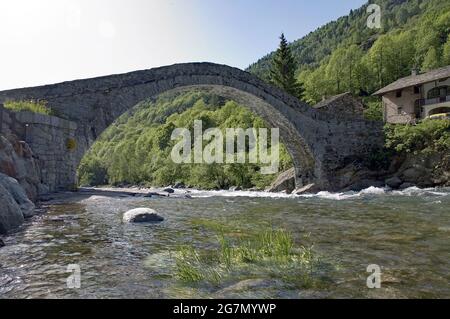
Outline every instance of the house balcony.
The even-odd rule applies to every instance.
[[[429,99],[420,99],[416,100],[416,106],[420,107],[429,105],[433,105],[443,103],[450,102],[450,95],[447,96]]]
[[[425,118],[434,114],[446,113],[450,113],[450,95],[448,96],[429,99],[422,99],[416,100],[415,106],[417,116],[420,112],[422,118]]]

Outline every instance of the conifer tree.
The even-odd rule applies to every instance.
[[[280,38],[280,44],[273,58],[270,73],[270,80],[272,84],[284,90],[288,93],[302,100],[304,90],[301,84],[297,80],[295,76],[295,72],[297,67],[294,57],[286,39],[283,33]]]

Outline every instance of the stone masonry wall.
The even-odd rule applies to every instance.
[[[385,122],[395,124],[402,124],[411,123],[416,119],[415,112],[415,101],[420,98],[420,94],[414,93],[414,88],[413,87],[403,89],[401,97],[397,97],[396,94],[398,92],[390,92],[383,96],[383,100],[384,116]]]
[[[20,112],[16,113],[3,110],[1,133],[5,135],[9,135],[13,134],[28,144],[32,151],[33,155],[38,167],[41,185],[40,194],[62,190],[72,189],[76,183],[76,177],[77,161],[75,160],[76,148],[76,143],[75,134],[77,127],[75,123],[57,117],[38,114],[30,112]],[[72,144],[73,148],[67,147]]]

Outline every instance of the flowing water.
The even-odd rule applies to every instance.
[[[109,193],[66,195],[65,200],[55,200],[47,204],[47,213],[33,217],[17,232],[3,239],[7,245],[0,249],[0,298],[206,298],[210,297],[283,298],[441,298],[450,298],[450,189],[433,189],[421,190],[413,188],[400,192],[371,188],[359,193],[305,195],[301,197],[247,192],[192,192],[192,198],[148,198],[125,196],[113,196]],[[296,243],[313,243],[315,252],[335,265],[327,281],[316,287],[300,289],[278,279],[273,285],[247,282],[248,288],[226,289],[245,279],[260,280],[268,279],[268,275],[259,269],[248,278],[230,278],[214,286],[198,283],[184,283],[172,275],[170,253],[187,243],[200,248],[210,245],[216,234],[207,227],[199,227],[199,222],[205,224],[212,223],[236,227],[245,232],[267,227],[282,228],[292,233]],[[122,223],[123,212],[136,207],[149,207],[158,211],[165,219],[163,223],[135,225]],[[372,264],[380,265],[382,272],[381,289],[368,289],[367,284],[367,267]],[[81,289],[69,289],[66,280],[72,273],[66,271],[69,264],[78,264],[81,271]]]

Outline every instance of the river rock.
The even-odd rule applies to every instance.
[[[289,194],[295,189],[295,170],[296,169],[292,168],[280,174],[278,177],[267,190],[269,192],[280,192],[284,191]]]
[[[152,209],[146,208],[138,208],[129,211],[125,213],[123,217],[123,221],[127,223],[142,223],[161,222],[165,219],[164,218],[158,215],[156,211]]]
[[[185,184],[182,182],[176,182],[174,186],[173,187],[173,188],[178,189],[183,189],[185,188]]]
[[[405,182],[406,183],[402,183],[399,188],[400,190],[404,190],[415,186],[413,183],[409,183]]]
[[[4,186],[0,182],[0,234],[7,234],[11,230],[20,226],[24,221],[24,217],[19,205],[17,203],[14,198]]]
[[[176,193],[175,192],[175,190],[171,188],[167,188],[162,191],[169,193],[170,194]]]
[[[420,187],[428,187],[435,186],[435,184],[433,180],[432,179],[433,175],[431,170],[421,166],[416,165],[416,166],[409,168],[402,172],[401,177],[401,179],[405,182],[411,183],[416,185]]]
[[[28,144],[20,140],[15,134],[10,134],[6,136],[0,135],[0,173],[10,176],[16,179],[25,191],[28,196],[31,200],[36,200],[39,194],[40,178],[39,169],[37,161],[33,158],[33,154]]]
[[[314,193],[320,190],[314,185],[316,184],[310,184],[300,188],[299,188],[293,191],[293,194],[298,195],[300,195],[306,193]]]
[[[0,248],[4,247],[5,245],[5,244],[1,238],[0,240]]]
[[[144,195],[145,198],[158,197],[165,197],[169,196],[166,194],[162,194],[154,192],[150,192]]]
[[[373,187],[381,188],[385,186],[385,183],[381,181],[368,179],[364,179],[359,181],[344,189],[343,191],[360,191],[368,188]]]
[[[229,190],[230,191],[240,191],[243,189],[239,186],[232,186],[234,187],[230,187]]]
[[[260,293],[264,291],[268,292],[275,289],[282,289],[283,285],[282,281],[271,279],[247,279],[234,284],[216,292],[214,297],[220,299],[237,298],[242,297],[242,294],[246,292],[252,292],[252,294],[258,292]]]
[[[395,176],[391,178],[390,178],[385,181],[386,185],[393,189],[395,189],[399,188],[402,183],[403,183],[401,179],[399,177]]]
[[[0,173],[0,184],[2,184],[4,188],[8,191],[19,206],[24,218],[28,218],[34,216],[34,212],[35,206],[29,199],[23,188],[21,186],[16,179]]]

